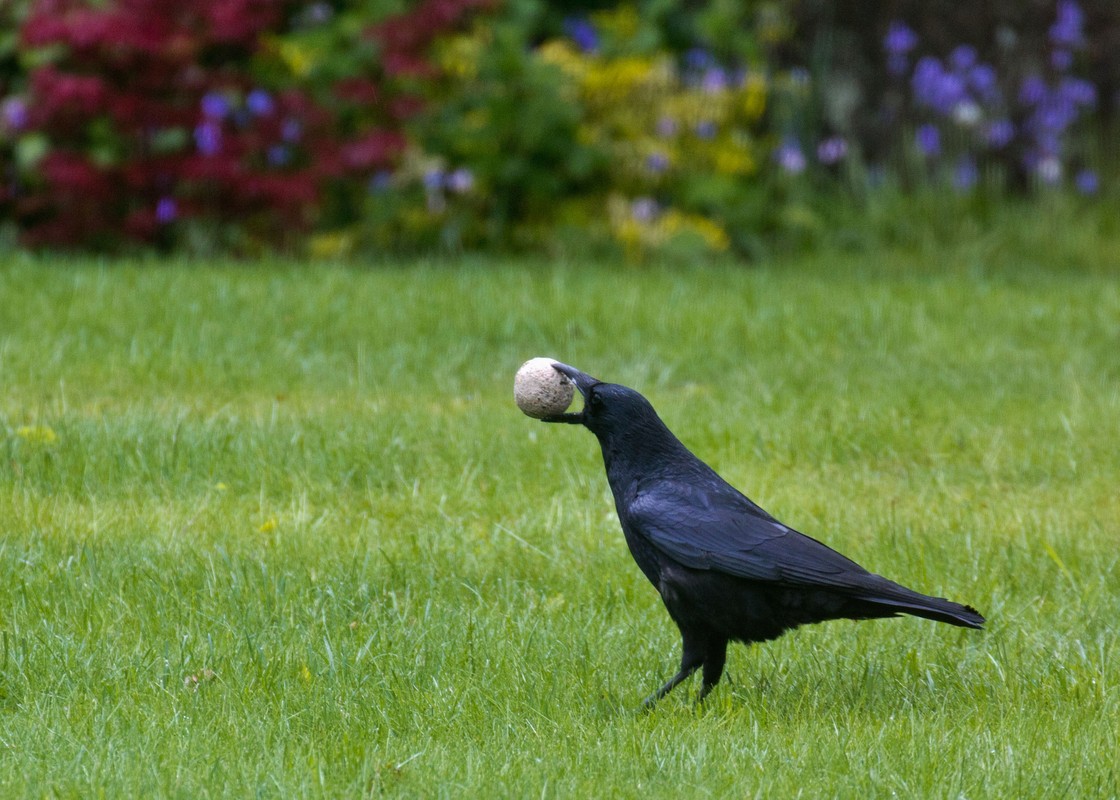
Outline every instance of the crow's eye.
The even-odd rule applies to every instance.
[[[601,407],[603,402],[602,398],[597,392],[592,392],[588,399],[588,403],[593,407]]]

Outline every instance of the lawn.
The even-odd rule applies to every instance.
[[[1120,795],[1120,276],[1115,247],[1081,269],[1042,235],[1021,264],[972,240],[954,249],[811,255],[757,267],[647,268],[508,260],[369,267],[2,258],[0,284],[0,792],[3,797],[360,797],[1116,797]],[[776,516],[902,583],[977,606],[990,620],[980,633],[910,618],[806,627],[765,646],[731,648],[727,680],[698,708],[695,678],[645,716],[633,709],[677,668],[679,635],[624,547],[593,436],[582,429],[534,423],[512,405],[512,374],[525,358],[547,354],[643,391],[685,443]]]

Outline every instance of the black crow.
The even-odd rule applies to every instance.
[[[729,641],[748,643],[769,640],[799,625],[840,618],[867,619],[909,614],[968,628],[981,628],[984,618],[972,607],[921,594],[871,572],[823,544],[783,524],[721,478],[677,439],[642,395],[626,386],[604,383],[572,367],[557,363],[553,367],[573,381],[583,397],[583,410],[549,416],[543,421],[581,424],[597,435],[624,536],[635,561],[658,591],[684,640],[680,670],[642,704],[649,707],[702,667],[701,701],[721,679]]]

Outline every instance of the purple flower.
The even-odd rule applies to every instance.
[[[896,20],[890,23],[883,41],[884,50],[891,55],[900,55],[905,56],[918,44],[918,38],[914,31],[904,23]]]
[[[935,157],[940,154],[941,150],[939,129],[935,126],[931,124],[924,124],[919,126],[915,133],[915,142],[920,152],[927,157]]]
[[[810,71],[802,67],[792,67],[787,73],[789,81],[797,88],[803,88],[808,87],[811,82],[812,78]]]
[[[968,70],[976,64],[977,60],[977,52],[975,48],[969,45],[960,45],[953,50],[949,56],[949,62],[955,70],[963,72]]]
[[[685,52],[684,57],[684,64],[686,69],[699,72],[709,69],[716,66],[716,60],[710,53],[702,48],[692,48]]]
[[[679,127],[677,121],[670,117],[666,116],[662,116],[658,121],[656,125],[656,131],[658,135],[664,138],[669,138],[675,136]]]
[[[0,107],[0,116],[2,116],[4,125],[13,131],[17,131],[21,130],[27,126],[29,119],[28,110],[26,102],[23,98],[14,96],[6,99]]]
[[[979,179],[979,171],[975,161],[971,156],[965,155],[960,158],[957,163],[954,170],[953,181],[954,187],[959,191],[965,192],[970,190],[975,187]]]
[[[292,118],[286,118],[281,125],[281,136],[284,141],[290,143],[298,142],[302,135],[302,124],[298,119]]]
[[[968,73],[968,83],[978,96],[986,100],[994,100],[999,96],[997,81],[997,75],[994,68],[990,65],[985,63],[980,63],[971,68]]]
[[[700,84],[702,90],[707,93],[717,93],[726,89],[729,83],[728,76],[725,70],[717,66],[718,67],[712,67],[704,71]]]
[[[1054,69],[1059,72],[1065,72],[1069,70],[1073,63],[1073,55],[1070,50],[1058,48],[1052,51],[1051,56],[1051,64]]]
[[[291,159],[291,152],[288,146],[281,144],[277,144],[269,147],[266,153],[266,157],[269,164],[276,167],[281,167],[287,165]]]
[[[582,51],[586,53],[593,53],[598,49],[599,43],[598,33],[592,23],[582,17],[567,17],[562,24],[566,34],[577,46]]]
[[[177,204],[174,198],[170,197],[163,197],[157,203],[155,211],[155,217],[158,224],[165,225],[171,223],[177,218],[178,214]]]
[[[648,170],[656,174],[661,174],[668,170],[670,163],[668,158],[664,153],[656,152],[648,156],[645,163]]]
[[[988,125],[985,132],[986,140],[991,147],[998,149],[1005,147],[1013,140],[1016,132],[1014,124],[1010,120],[1004,119],[1000,119],[992,122]]]
[[[911,81],[915,97],[919,104],[927,106],[942,114],[948,114],[960,103],[968,99],[967,88],[963,78],[958,74],[944,70],[940,61],[936,58],[927,56],[921,59],[917,64]]]
[[[818,160],[823,164],[828,165],[833,165],[846,158],[848,147],[846,140],[839,136],[834,136],[823,140],[818,144],[817,151]]]
[[[1033,139],[1033,147],[1031,151],[1032,168],[1037,167],[1039,160],[1048,156],[1055,156],[1061,152],[1061,131],[1053,131],[1039,128],[1029,123],[1027,128],[1033,128],[1030,132]]]
[[[799,142],[794,139],[787,139],[778,149],[775,156],[780,167],[789,174],[798,175],[806,169],[807,161]]]
[[[197,150],[204,156],[213,156],[221,149],[222,139],[222,132],[219,124],[212,121],[207,121],[198,125],[194,131],[194,138]]]
[[[1097,173],[1088,169],[1083,169],[1077,173],[1074,179],[1074,183],[1077,190],[1082,194],[1087,196],[1096,194],[1099,189],[1099,179]]]
[[[1037,105],[1030,118],[1030,124],[1036,131],[1060,134],[1070,127],[1077,120],[1078,112],[1075,104],[1071,98],[1059,92],[1051,93],[1041,102]]]
[[[446,187],[451,191],[457,194],[465,194],[471,191],[474,186],[474,177],[472,172],[466,168],[458,168],[447,175],[445,183]]]
[[[444,181],[444,172],[440,169],[435,168],[425,171],[423,178],[423,184],[425,188],[429,193],[437,191],[443,187]]]
[[[1095,85],[1087,80],[1071,77],[1065,77],[1060,82],[1057,89],[1058,94],[1079,106],[1094,107],[1097,101],[1097,91]]]
[[[202,97],[200,105],[203,114],[207,119],[219,121],[224,119],[229,115],[231,108],[229,103],[225,96],[218,92],[212,91],[207,93]]]
[[[1080,49],[1084,44],[1083,28],[1084,22],[1084,13],[1075,0],[1061,0],[1057,7],[1057,18],[1049,31],[1050,40],[1054,45],[1071,49]]]
[[[714,138],[717,132],[717,127],[715,122],[708,120],[703,120],[695,125],[695,133],[699,138],[707,140]]]
[[[275,106],[272,96],[266,91],[262,89],[255,89],[250,91],[246,98],[246,106],[251,113],[256,116],[267,116],[273,113]]]
[[[377,194],[386,191],[392,187],[392,174],[386,170],[379,170],[373,174],[367,185],[367,191],[371,194]]]
[[[653,221],[658,215],[660,210],[657,201],[651,198],[645,197],[634,200],[631,204],[631,215],[634,220],[641,223],[647,223]]]
[[[322,25],[330,20],[333,15],[333,9],[329,3],[325,2],[317,2],[308,7],[304,13],[304,19],[306,24],[310,26]]]
[[[1046,97],[1048,89],[1044,80],[1037,75],[1032,75],[1023,79],[1020,86],[1019,97],[1019,101],[1025,105],[1032,106],[1038,103]]]

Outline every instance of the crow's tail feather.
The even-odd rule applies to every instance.
[[[875,576],[882,582],[871,591],[858,593],[853,596],[859,600],[889,610],[968,628],[981,629],[986,619],[974,608],[941,598],[924,595],[892,582],[879,576]]]

